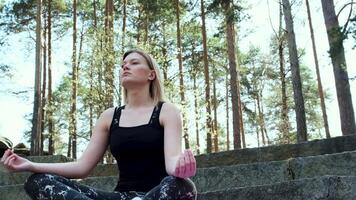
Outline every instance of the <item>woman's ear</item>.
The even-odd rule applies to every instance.
[[[153,80],[156,78],[156,75],[154,70],[151,70],[150,75],[149,73],[148,79],[152,81]]]

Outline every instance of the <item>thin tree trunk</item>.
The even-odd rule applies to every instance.
[[[68,140],[68,144],[67,157],[70,158],[72,154],[72,137],[73,136],[69,135]]]
[[[240,149],[241,147],[240,121],[239,101],[238,88],[237,82],[238,80],[238,76],[236,68],[235,45],[235,36],[234,25],[232,16],[231,1],[229,0],[223,2],[223,6],[225,14],[226,31],[226,35],[227,39],[229,64],[230,80],[230,85],[231,93],[233,125],[234,145],[234,149]]]
[[[52,61],[52,53],[51,33],[52,21],[51,23],[52,17],[51,12],[52,6],[51,4],[52,0],[48,0],[48,16],[47,14],[48,20],[47,18],[48,24],[48,39],[47,37],[48,43],[48,49],[47,47],[48,55],[48,94],[47,98],[48,104],[48,110],[47,114],[48,122],[48,135],[49,133],[48,140],[48,149],[49,155],[53,155],[55,153],[53,136],[54,134],[53,112],[52,89],[52,65],[51,67]]]
[[[183,136],[185,144],[185,148],[188,149],[190,145],[189,144],[189,138],[187,124],[186,114],[186,110],[187,104],[185,100],[185,90],[184,81],[183,64],[182,51],[181,38],[180,19],[180,9],[179,0],[175,0],[176,14],[176,19],[177,39],[177,56],[179,67],[179,80],[180,88],[179,86],[180,92],[180,99],[182,107],[183,127]]]
[[[127,14],[126,10],[127,6],[127,0],[123,0],[123,12],[122,10],[123,14],[122,23],[123,23],[122,28],[121,46],[122,47],[121,51],[123,55],[124,54],[125,44],[126,28],[126,22]]]
[[[41,20],[42,2],[41,0],[37,0],[36,28],[36,46],[35,73],[34,96],[33,116],[32,121],[31,143],[31,147],[30,154],[33,155],[40,155],[42,154],[41,149],[42,149],[41,144],[41,123],[42,119],[41,118],[42,114],[41,87],[41,68],[42,70],[41,63]]]
[[[329,51],[333,66],[334,75],[339,109],[340,118],[342,133],[343,135],[356,134],[355,116],[353,107],[348,74],[347,69],[346,61],[344,52],[343,41],[345,37],[345,33],[341,32],[341,29],[339,25],[338,19],[335,13],[334,4],[333,0],[321,0],[322,4],[324,19],[325,24],[327,32],[330,49]]]
[[[217,105],[216,88],[216,78],[214,74],[213,77],[213,99],[212,101],[213,105],[214,121],[213,126],[214,130],[213,133],[214,152],[219,152],[218,132],[218,128],[217,111]]]
[[[259,114],[260,112],[261,121],[262,123],[261,128],[263,131],[265,135],[267,142],[267,144],[270,144],[271,143],[268,135],[266,127],[264,114],[263,103],[262,91],[260,91],[260,96],[259,94],[260,98],[259,103],[260,103],[259,107],[260,109]]]
[[[240,84],[239,84],[240,82],[238,77],[237,85],[238,91],[237,90],[238,97],[238,101],[239,115],[240,133],[241,138],[242,148],[246,148],[246,144],[245,137],[244,129],[243,116],[242,118],[243,114],[242,105],[240,91]]]
[[[307,130],[305,113],[304,100],[302,90],[302,84],[300,74],[298,55],[295,38],[292,15],[291,12],[291,8],[289,0],[283,0],[283,9],[285,20],[288,39],[288,43],[289,55],[291,66],[292,75],[293,91],[295,104],[295,108],[297,127],[297,139],[298,143],[305,141],[307,141]]]
[[[114,53],[114,46],[113,44],[114,40],[113,23],[114,17],[113,4],[113,0],[106,0],[105,21],[105,42],[107,57],[108,58],[105,62],[105,82],[106,88],[105,90],[106,98],[105,104],[106,104],[105,108],[108,108],[113,106],[114,83],[114,59],[113,61]]]
[[[255,128],[257,143],[257,147],[260,147],[260,130],[258,124],[258,118],[257,103],[257,99],[254,99],[254,112],[256,115],[255,119],[256,123],[255,124]]]
[[[69,127],[72,145],[71,147],[72,153],[72,158],[76,159],[77,157],[77,134],[76,106],[77,108],[76,101],[77,94],[78,76],[78,72],[76,56],[77,54],[76,50],[77,30],[76,26],[77,20],[77,4],[76,0],[73,0],[73,43],[72,48],[73,46],[72,59],[72,92],[71,101],[70,122],[70,129]]]
[[[204,67],[205,87],[205,91],[206,111],[206,119],[207,145],[207,153],[211,153],[212,151],[212,130],[211,109],[210,91],[209,74],[208,54],[207,43],[206,29],[205,22],[205,13],[204,2],[205,1],[201,0],[201,8],[202,28],[203,48],[203,55]]]
[[[96,9],[97,11],[96,6],[96,0],[93,0],[93,14],[94,20],[93,24],[94,28],[97,28],[97,18]]]
[[[127,0],[123,0],[123,11],[122,9],[123,14],[121,15],[123,15],[122,22],[122,29],[121,46],[121,51],[122,55],[124,54],[125,50],[125,43],[126,31],[126,27],[127,11]],[[121,106],[122,102],[122,99],[123,89],[124,88],[120,87],[120,93],[118,101],[119,102],[119,106]]]
[[[93,98],[90,98],[89,101],[89,133],[91,139],[93,128],[93,111]],[[89,82],[90,87],[89,89],[91,95],[93,92],[93,77],[94,79],[93,70],[93,59],[91,60],[91,64],[89,67]],[[96,0],[93,0],[93,15],[94,17],[93,26],[95,29],[96,31],[97,25],[96,2]],[[95,50],[93,50],[93,55],[95,55]]]
[[[230,120],[229,115],[229,88],[228,90],[229,86],[228,72],[228,68],[226,66],[225,86],[225,92],[226,92],[225,96],[226,100],[225,98],[226,110],[225,109],[226,114],[226,129],[227,149],[229,152],[230,148],[230,138],[229,133],[230,135],[230,129],[229,131],[230,127],[229,124]]]
[[[326,136],[326,138],[330,138],[331,137],[330,134],[328,121],[327,116],[325,103],[323,89],[321,81],[319,66],[317,54],[313,28],[310,10],[309,2],[310,1],[306,0],[306,4],[308,17],[310,31],[312,43],[313,52],[315,64],[317,78],[318,86],[318,90],[320,101],[321,108],[323,116],[324,125]]]
[[[198,90],[197,83],[197,67],[199,66],[193,66],[193,68],[190,74],[193,80],[193,84],[194,102],[194,114],[195,124],[196,142],[196,146],[197,154],[200,154],[200,148],[199,129],[199,121],[200,119],[198,102],[199,100]],[[193,41],[192,46],[192,51],[191,49],[192,55],[191,59],[195,64],[196,62],[196,55],[195,50],[196,52],[196,47]]]
[[[256,113],[258,117],[258,124],[260,128],[261,132],[262,142],[264,146],[267,144],[264,131],[263,126],[263,117],[260,105],[261,103],[260,104],[260,99],[259,92],[257,92],[256,99],[257,109],[257,113]]]
[[[282,27],[283,9],[283,6],[281,2],[280,3],[279,25],[278,40],[278,44],[279,64],[279,75],[281,83],[282,104],[281,117],[282,123],[281,121],[282,142],[282,143],[286,144],[290,144],[289,129],[290,129],[288,113],[288,97],[286,93],[286,78],[284,54],[284,47],[285,35],[284,31]]]
[[[200,148],[199,131],[199,119],[198,102],[198,90],[196,80],[197,82],[196,72],[192,72],[194,73],[193,78],[193,82],[194,100],[195,119],[195,123],[196,141],[196,146],[197,154],[200,154]],[[193,60],[195,59],[193,58],[192,58]]]
[[[167,59],[168,55],[167,54],[167,44],[165,32],[166,28],[164,21],[162,24],[162,43],[163,41],[162,55],[164,60],[162,68],[163,68],[163,77],[164,87],[167,87],[168,85],[168,65],[169,63]]]
[[[46,121],[45,117],[46,111],[45,112],[46,102],[46,98],[47,72],[47,67],[46,69],[47,61],[47,43],[46,45],[47,39],[47,26],[46,22],[47,18],[46,19],[46,14],[44,11],[43,16],[43,23],[44,21],[43,30],[43,42],[42,40],[43,46],[43,52],[42,79],[42,100],[41,123],[41,152],[43,152],[44,144],[45,137],[44,137],[45,119]]]

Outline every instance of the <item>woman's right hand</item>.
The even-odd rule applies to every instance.
[[[6,150],[2,157],[0,162],[1,162],[8,171],[13,172],[28,171],[31,169],[32,163],[32,162],[16,154],[9,149],[7,150]]]

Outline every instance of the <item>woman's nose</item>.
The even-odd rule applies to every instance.
[[[122,69],[124,70],[128,70],[129,68],[128,64],[123,64]]]

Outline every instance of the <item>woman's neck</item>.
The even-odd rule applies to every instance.
[[[150,97],[149,90],[133,90],[131,89],[127,91],[127,100],[126,108],[133,108],[146,107],[153,106],[153,99]]]

